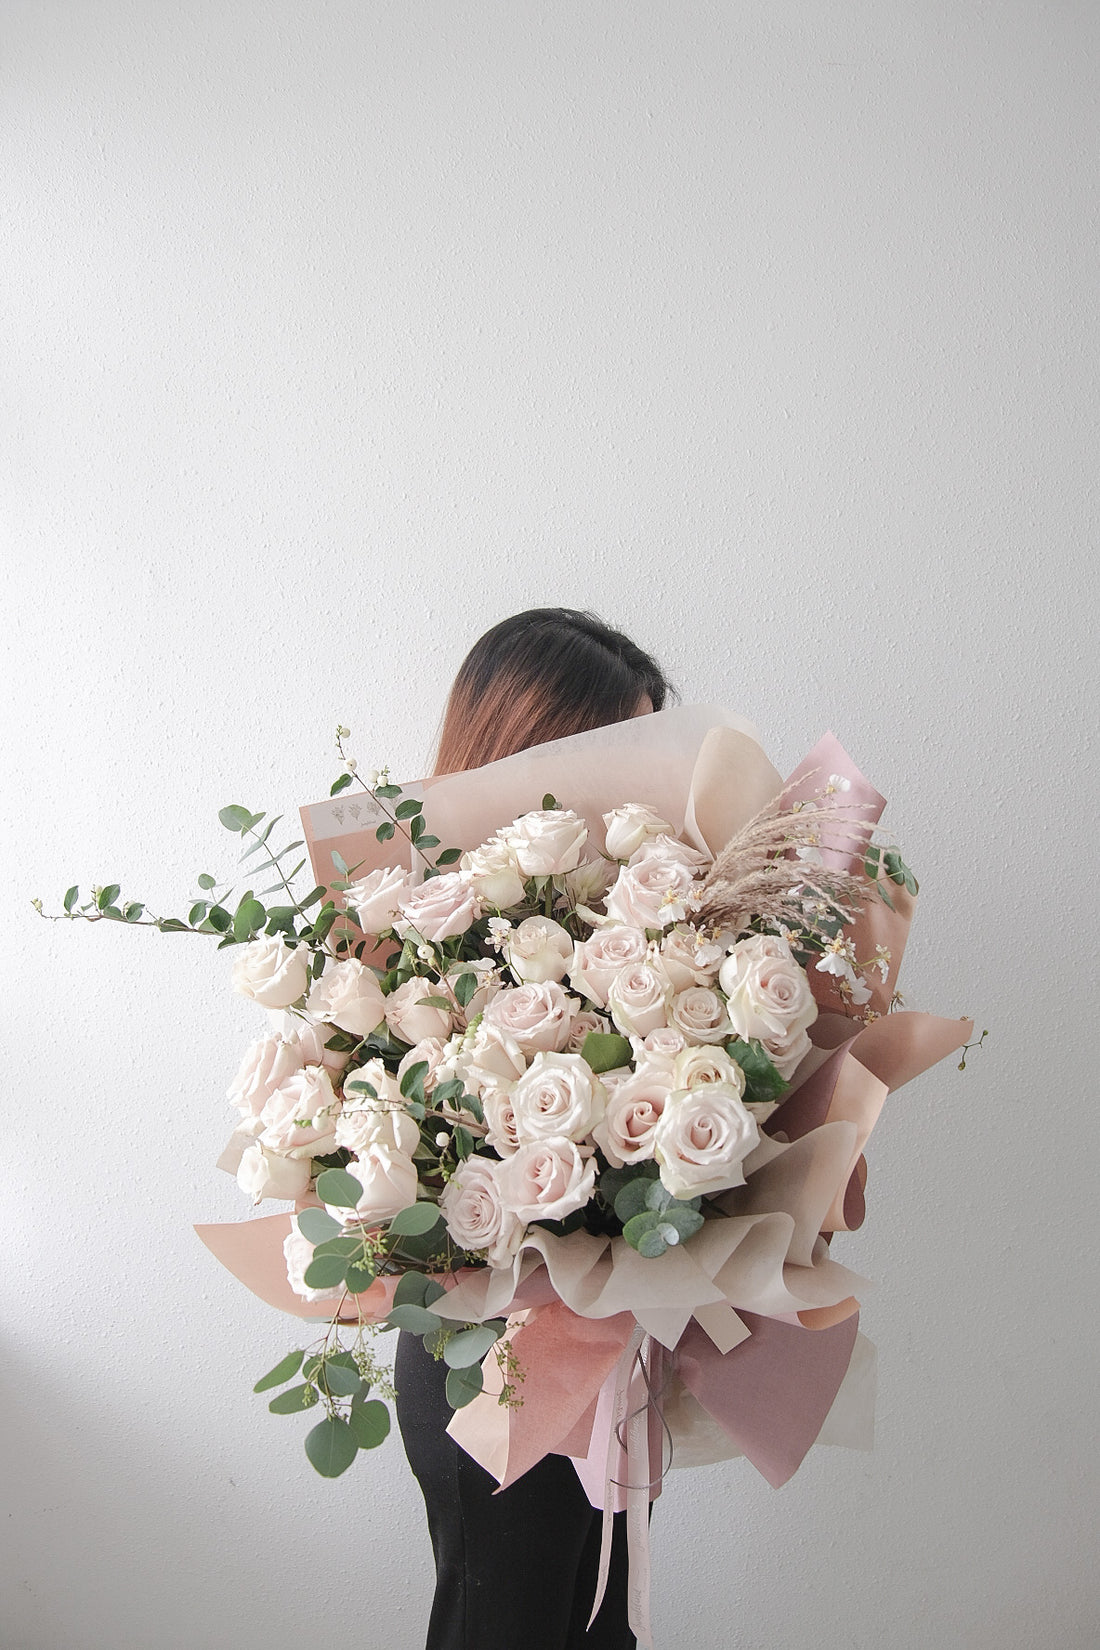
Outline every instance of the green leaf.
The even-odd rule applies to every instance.
[[[276,1414],[289,1414],[296,1413],[314,1406],[318,1400],[318,1393],[313,1385],[306,1383],[288,1389],[274,1398],[268,1405],[270,1412]]]
[[[395,1287],[393,1301],[394,1306],[409,1305],[422,1306],[426,1304],[426,1296],[429,1280],[426,1274],[410,1271],[402,1276]]]
[[[371,1287],[377,1276],[374,1265],[369,1261],[364,1259],[351,1262],[347,1267],[344,1278],[345,1286],[349,1293],[354,1294],[362,1293]]]
[[[339,1397],[352,1397],[358,1393],[361,1383],[361,1378],[356,1369],[347,1367],[332,1360],[326,1360],[323,1368],[319,1373],[319,1382],[323,1388],[327,1390],[330,1396]]]
[[[390,1234],[413,1236],[429,1233],[442,1219],[438,1206],[433,1202],[425,1200],[411,1204],[394,1216],[389,1225]]]
[[[390,1325],[420,1335],[438,1331],[442,1327],[440,1318],[425,1307],[409,1303],[395,1306],[391,1309],[387,1320]]]
[[[328,1256],[336,1256],[346,1262],[363,1253],[363,1238],[357,1235],[340,1233],[325,1239],[315,1247],[313,1259]]]
[[[145,908],[142,903],[133,902],[126,905],[123,912],[123,917],[126,922],[135,922],[139,920],[143,914]]]
[[[239,805],[231,805],[221,809],[218,816],[220,821],[226,829],[241,834],[251,826],[252,816],[247,809]]]
[[[389,821],[385,821],[378,826],[375,832],[376,839],[380,844],[389,840],[395,835],[395,826]]]
[[[96,902],[99,910],[103,911],[114,904],[120,892],[120,885],[112,884],[101,889]]]
[[[475,1137],[462,1125],[455,1125],[452,1137],[457,1156],[460,1160],[464,1160],[470,1156],[475,1148]]]
[[[326,890],[322,885],[314,888],[310,894],[303,900],[299,902],[300,909],[304,911],[324,897]]]
[[[353,1401],[348,1422],[359,1448],[364,1450],[378,1447],[389,1434],[391,1424],[389,1411],[384,1403],[376,1399],[367,1401]]]
[[[317,1194],[325,1204],[342,1208],[355,1208],[363,1195],[363,1185],[345,1170],[335,1168],[324,1171],[318,1178],[316,1184]]]
[[[546,793],[543,798],[542,803],[542,807],[543,811],[559,811],[560,805],[552,793]]]
[[[409,834],[411,839],[414,844],[418,843],[422,837],[426,828],[425,823],[422,816],[418,815],[411,819],[409,826]]]
[[[70,913],[79,896],[79,885],[74,885],[68,889],[64,897],[63,907],[66,912]]]
[[[627,1038],[614,1033],[589,1032],[581,1049],[582,1057],[597,1075],[626,1065],[631,1057],[631,1046]]]
[[[309,1241],[317,1245],[341,1234],[341,1224],[323,1209],[312,1207],[308,1207],[298,1212],[296,1219],[299,1232]]]
[[[462,850],[455,848],[448,848],[438,855],[436,862],[437,866],[451,865],[460,860],[462,854]]]
[[[199,888],[205,891],[210,891],[216,886],[216,879],[207,873],[203,873],[198,876],[197,881]]]
[[[726,1044],[726,1052],[740,1065],[745,1077],[745,1100],[751,1103],[768,1102],[778,1099],[787,1089],[788,1083],[780,1074],[758,1040],[736,1038]]]
[[[422,812],[423,806],[422,801],[410,798],[398,804],[394,812],[396,820],[410,819]]]
[[[445,1389],[447,1401],[454,1410],[464,1407],[480,1394],[483,1388],[484,1379],[480,1363],[467,1367],[450,1369],[447,1374]]]
[[[896,907],[893,898],[891,897],[883,883],[880,881],[876,883],[881,900],[891,911],[895,911]]]
[[[648,1177],[639,1177],[631,1180],[614,1196],[614,1211],[619,1220],[625,1225],[632,1219],[650,1207],[648,1199],[651,1188],[661,1184]]]
[[[313,1259],[307,1267],[303,1275],[305,1284],[312,1289],[326,1289],[334,1287],[342,1282],[346,1268],[346,1257],[333,1254],[326,1254]]]
[[[340,1476],[355,1460],[359,1448],[356,1436],[347,1422],[335,1416],[328,1416],[308,1433],[305,1440],[305,1450],[312,1465],[321,1476],[332,1478]]]
[[[235,938],[242,941],[249,939],[264,926],[267,916],[264,906],[249,895],[242,898],[233,919],[233,930]]]
[[[303,1350],[297,1350],[290,1353],[254,1385],[253,1392],[259,1393],[290,1380],[300,1369],[304,1355]]]
[[[401,1078],[399,1085],[400,1093],[406,1098],[415,1098],[423,1102],[424,1097],[423,1083],[429,1068],[429,1063],[425,1061],[418,1061],[406,1069]]]
[[[192,926],[196,926],[203,921],[209,908],[208,901],[197,901],[191,907],[188,914],[188,921]]]
[[[180,932],[187,931],[187,924],[179,919],[171,918],[159,919],[157,925],[161,932]]]
[[[460,973],[452,984],[455,997],[462,1008],[466,1008],[479,988],[478,975],[472,971]]]
[[[229,912],[219,905],[215,905],[210,908],[206,919],[214,930],[219,933],[227,933],[232,925],[233,919]]]
[[[387,800],[391,800],[401,795],[401,787],[393,784],[388,784],[375,787],[372,792],[377,798],[381,798]]]
[[[650,1183],[645,1200],[645,1207],[653,1211],[662,1212],[668,1209],[669,1205],[674,1201],[672,1195],[661,1182],[658,1180]]]
[[[479,1364],[496,1342],[503,1330],[503,1325],[495,1320],[490,1323],[460,1331],[449,1340],[444,1350],[444,1360],[450,1369],[463,1369]]]
[[[330,796],[336,796],[348,788],[353,782],[351,772],[345,772],[338,777],[333,783],[330,789]]]

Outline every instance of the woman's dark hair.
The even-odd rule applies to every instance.
[[[614,630],[590,613],[562,608],[540,608],[522,612],[495,625],[476,642],[458,671],[446,708],[435,767],[436,774],[455,773],[478,767],[534,745],[631,718],[649,700],[656,711],[674,691],[657,662],[621,632]]]

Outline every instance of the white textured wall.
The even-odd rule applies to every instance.
[[[221,1096],[253,1021],[198,941],[40,924],[27,900],[112,878],[164,910],[227,859],[215,810],[229,800],[286,811],[327,791],[339,718],[364,761],[421,768],[454,666],[488,622],[533,603],[588,604],[660,653],[689,700],[724,700],[754,718],[782,767],[831,725],[882,789],[925,892],[907,968],[911,1004],[976,1017],[993,1039],[964,1076],[943,1067],[894,1101],[872,1141],[869,1223],[842,1256],[880,1281],[864,1320],[881,1349],[880,1439],[871,1457],[822,1452],[779,1494],[740,1463],[673,1480],[655,1521],[658,1646],[1003,1650],[1093,1645],[1096,1613],[1096,1103],[1085,1043],[1096,1022],[1094,535],[1097,416],[1097,86],[1100,10],[1092,0],[642,0],[635,2],[8,0],[2,9],[0,518],[4,542],[6,994],[2,1265],[3,1650],[253,1650],[340,1638],[369,1650],[417,1650],[430,1586],[420,1508],[396,1441],[334,1485],[311,1475],[293,1422],[273,1419],[248,1388],[296,1333],[216,1270],[189,1223],[244,1213],[235,1185],[212,1168],[228,1124]]]

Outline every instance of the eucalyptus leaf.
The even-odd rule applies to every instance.
[[[296,1220],[299,1231],[307,1240],[315,1244],[325,1242],[341,1234],[341,1224],[323,1209],[312,1207],[308,1207],[297,1212]]]
[[[326,1204],[341,1208],[356,1208],[363,1194],[363,1185],[344,1169],[334,1168],[327,1170],[318,1177],[316,1184],[317,1196]]]
[[[453,1409],[460,1409],[474,1400],[483,1390],[484,1378],[480,1363],[465,1367],[449,1369],[446,1379],[445,1390],[447,1401]]]
[[[284,1383],[297,1374],[301,1366],[304,1355],[303,1350],[295,1350],[289,1354],[254,1385],[253,1392],[259,1393]]]
[[[497,1321],[460,1331],[448,1341],[444,1350],[444,1360],[450,1369],[463,1369],[479,1364],[496,1342],[503,1330]]]
[[[74,885],[67,890],[64,897],[63,906],[65,912],[71,912],[79,896],[79,885]]]
[[[360,1449],[372,1449],[378,1447],[387,1438],[391,1426],[390,1415],[386,1405],[378,1399],[364,1401],[353,1401],[348,1419],[348,1424]]]
[[[207,873],[203,873],[198,876],[197,881],[198,887],[204,891],[211,891],[216,885],[216,879]]]
[[[313,1385],[306,1383],[288,1389],[271,1400],[268,1407],[272,1414],[293,1414],[312,1407],[318,1402],[318,1393]]]
[[[252,817],[247,809],[239,805],[230,805],[219,810],[218,818],[226,829],[240,834],[250,826]]]
[[[346,1268],[346,1258],[338,1254],[324,1254],[313,1258],[303,1274],[305,1284],[311,1289],[321,1290],[335,1287],[342,1282]]]
[[[422,1335],[438,1331],[442,1327],[440,1317],[424,1307],[411,1304],[395,1305],[388,1314],[388,1325],[416,1334]]]
[[[631,1179],[614,1197],[613,1203],[615,1214],[624,1226],[634,1217],[649,1207],[648,1200],[650,1189],[659,1183],[648,1177]]]
[[[314,1468],[321,1476],[332,1478],[340,1476],[355,1460],[359,1446],[355,1434],[347,1422],[335,1416],[328,1416],[308,1433],[305,1440],[306,1454]]]
[[[319,1373],[319,1381],[332,1397],[352,1397],[358,1393],[362,1379],[354,1368],[350,1369],[330,1359]]]
[[[344,1277],[344,1284],[349,1293],[357,1295],[363,1293],[373,1285],[377,1275],[374,1266],[370,1261],[364,1259],[351,1262],[346,1269]]]
[[[389,1225],[389,1232],[394,1235],[413,1236],[425,1234],[431,1231],[442,1219],[438,1206],[433,1202],[425,1200],[411,1204],[394,1216]]]

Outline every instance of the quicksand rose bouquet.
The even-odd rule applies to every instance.
[[[694,1396],[773,1480],[712,1391],[717,1372],[768,1319],[827,1332],[854,1318],[853,1275],[832,1262],[820,1233],[860,1223],[862,1146],[878,1108],[866,1083],[852,1100],[849,1057],[881,1092],[922,1066],[883,1054],[882,1008],[895,1005],[896,960],[860,914],[873,902],[893,912],[917,887],[896,849],[873,840],[873,805],[850,792],[849,772],[807,767],[717,853],[690,840],[645,802],[627,801],[602,815],[601,833],[552,796],[468,849],[442,847],[425,822],[425,805],[380,774],[360,780],[350,759],[332,794],[358,782],[384,816],[374,835],[403,851],[365,874],[333,852],[333,877],[299,898],[288,862],[302,842],[273,851],[275,820],[234,805],[219,817],[276,879],[272,887],[235,896],[204,874],[186,920],[152,917],[113,886],[65,895],[66,915],[207,934],[235,952],[231,983],[269,1016],[228,1091],[240,1119],[223,1159],[250,1200],[295,1202],[280,1247],[301,1315],[332,1315],[320,1344],[291,1353],[257,1384],[278,1414],[325,1407],[305,1446],[317,1471],[335,1477],[388,1433],[388,1410],[371,1389],[393,1396],[367,1338],[375,1326],[415,1331],[448,1366],[448,1400],[482,1418],[461,1441],[476,1455],[487,1402],[521,1435],[528,1425],[590,1454],[597,1389],[645,1331],[683,1361]],[[539,1314],[564,1348],[585,1320],[615,1329],[588,1376],[578,1417],[516,1419],[540,1385],[520,1346],[536,1351]],[[855,1321],[840,1363],[819,1385],[827,1398],[796,1458],[812,1442],[848,1366]],[[955,1023],[923,1064],[963,1041],[967,1027]],[[809,1109],[807,1097],[822,1068],[834,1074]],[[501,1481],[522,1471],[517,1451]]]

